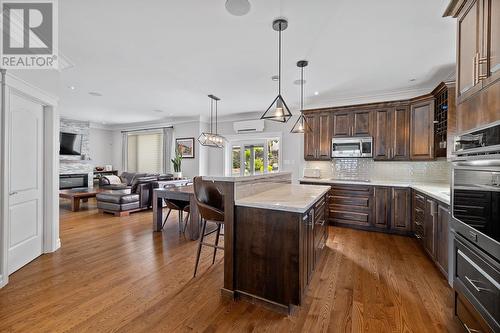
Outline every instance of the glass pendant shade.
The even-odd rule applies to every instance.
[[[286,123],[292,116],[292,114],[286,104],[281,95],[278,95],[266,111],[261,117],[261,119],[265,119],[270,120]]]
[[[303,114],[301,113],[299,117],[295,123],[291,130],[291,133],[302,133],[309,132],[312,130]]]
[[[226,140],[222,135],[218,134],[217,128],[218,124],[217,114],[218,112],[218,104],[219,98],[213,95],[207,95],[210,99],[210,130],[207,132],[202,132],[198,138],[198,142],[203,146],[215,148],[223,148]],[[215,133],[213,130],[213,118],[214,104],[215,106]]]
[[[300,98],[300,115],[292,128],[290,132],[293,133],[303,133],[308,132],[312,130],[303,114],[304,106],[304,68],[308,65],[308,61],[304,60],[297,61],[297,65],[300,69],[301,76],[300,83],[301,81]]]

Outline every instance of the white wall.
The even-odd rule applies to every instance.
[[[113,131],[105,129],[90,128],[89,137],[89,154],[93,164],[96,166],[103,166],[109,164],[113,164],[113,154],[115,149],[121,150],[121,143],[119,146],[115,147]]]
[[[205,149],[201,149],[201,145],[198,143],[197,139],[200,133],[200,121],[194,121],[190,122],[175,124],[173,125],[172,156],[175,154],[175,142],[176,138],[185,138],[194,137],[195,141],[195,158],[189,159],[184,158],[182,161],[181,170],[184,177],[190,178],[195,176],[202,175],[201,171],[202,172],[206,170],[204,165],[200,169],[200,162],[203,161],[202,164],[204,164],[206,159],[205,153]]]

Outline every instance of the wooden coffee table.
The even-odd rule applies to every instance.
[[[80,207],[80,200],[87,202],[89,198],[96,197],[97,194],[103,192],[108,192],[109,190],[100,189],[96,188],[73,188],[75,189],[60,190],[59,197],[69,199],[71,200],[71,211],[75,212],[79,211]]]

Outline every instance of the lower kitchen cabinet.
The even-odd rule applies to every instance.
[[[411,214],[411,189],[407,188],[396,188],[395,186],[392,190],[392,204],[391,225],[391,229],[404,233],[408,233],[411,232],[411,222],[410,218]]]
[[[429,256],[447,279],[448,277],[448,228],[450,215],[448,205],[444,204],[417,191],[413,191],[412,198],[412,229],[415,236],[420,242]]]
[[[447,276],[448,274],[448,244],[449,236],[448,238],[449,230],[448,232],[449,226],[450,214],[448,206],[442,204],[438,204],[437,215],[437,227],[436,258],[436,262],[440,270]]]
[[[378,187],[378,186],[374,188],[374,225],[376,228],[387,229],[391,226],[391,187]]]
[[[383,186],[340,184],[326,184],[332,187],[327,196],[326,203],[326,214],[325,219],[334,225],[350,227],[359,229],[380,231],[392,233],[407,234],[411,234],[411,192],[410,188]],[[303,184],[319,184],[317,183],[300,182]]]

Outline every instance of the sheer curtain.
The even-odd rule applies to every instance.
[[[124,170],[131,172],[166,173],[170,171],[170,160],[173,132],[173,128],[165,128],[157,130],[149,130],[129,132],[123,133],[123,156]]]

